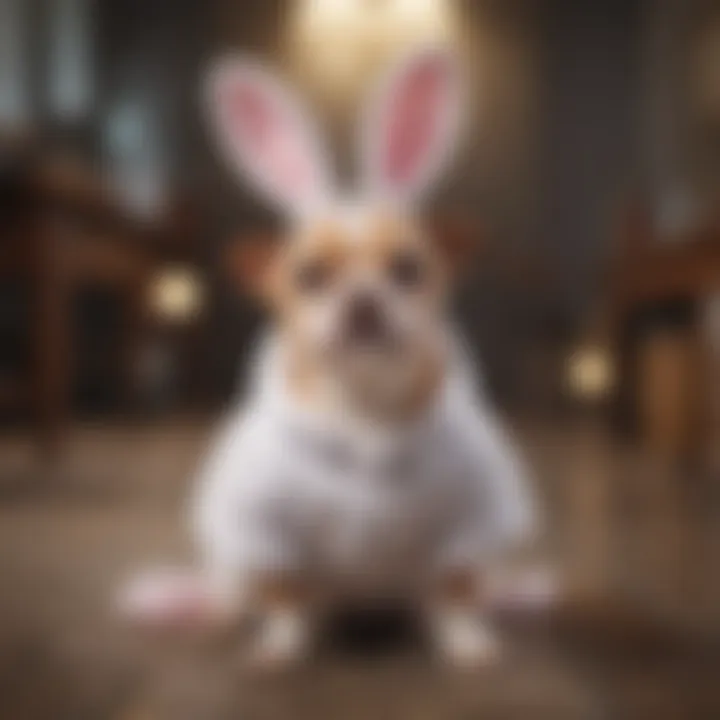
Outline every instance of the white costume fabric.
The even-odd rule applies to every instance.
[[[435,572],[457,566],[482,568],[500,549],[524,536],[532,528],[534,512],[519,460],[476,389],[463,352],[458,351],[430,408],[401,433],[361,430],[336,416],[330,421],[299,408],[284,389],[279,345],[271,337],[261,350],[250,401],[230,414],[207,460],[192,510],[205,567],[213,580],[242,593],[247,578],[257,571],[294,570],[308,577],[318,577],[341,592],[393,594],[411,592],[429,580]]]

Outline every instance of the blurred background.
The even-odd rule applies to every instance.
[[[351,176],[354,121],[368,87],[395,54],[426,40],[452,44],[464,56],[471,84],[471,120],[458,160],[427,204],[436,232],[463,234],[480,249],[457,296],[457,312],[483,369],[485,384],[529,458],[547,514],[547,535],[532,554],[558,577],[558,609],[522,621],[516,650],[480,692],[458,691],[464,709],[542,710],[552,717],[712,717],[720,708],[711,673],[720,659],[720,583],[716,574],[720,540],[720,5],[714,0],[284,0],[0,0],[0,619],[0,685],[15,717],[221,717],[237,700],[208,665],[184,665],[140,683],[136,659],[105,613],[117,577],[150,558],[183,558],[190,550],[178,513],[215,418],[242,389],[244,363],[263,321],[228,270],[232,249],[247,239],[278,234],[282,223],[232,176],[208,139],[199,99],[202,79],[211,59],[229,52],[253,53],[273,64],[299,87],[331,136],[340,174]],[[407,718],[418,696],[379,690],[371,677],[353,678],[347,693],[375,686],[375,703]],[[439,717],[453,717],[446,691],[429,681],[421,701]],[[299,698],[284,687],[290,709]]]

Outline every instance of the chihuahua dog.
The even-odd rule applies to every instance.
[[[221,621],[241,613],[259,618],[250,656],[263,667],[280,667],[303,657],[312,642],[314,618],[332,603],[401,598],[419,606],[438,651],[451,663],[472,667],[493,658],[498,646],[483,614],[483,571],[498,553],[530,531],[534,514],[519,461],[478,390],[470,361],[444,310],[457,261],[421,223],[418,201],[449,155],[458,131],[463,95],[456,58],[445,50],[425,47],[404,58],[381,82],[360,125],[362,183],[352,196],[335,191],[317,132],[288,91],[263,66],[243,60],[224,60],[211,75],[208,92],[211,119],[226,157],[291,218],[283,244],[245,244],[240,257],[245,283],[267,303],[274,321],[257,355],[249,398],[228,417],[203,470],[193,507],[194,525],[203,558],[198,573],[152,573],[133,582],[124,596],[125,608],[141,619],[157,623]]]

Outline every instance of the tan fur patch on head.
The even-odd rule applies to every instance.
[[[403,250],[426,250],[427,248],[422,247],[421,236],[417,228],[414,228],[410,220],[399,216],[381,212],[371,217],[369,222],[366,252],[371,261],[379,268],[386,266],[389,259],[397,252]]]
[[[332,221],[326,220],[313,225],[304,227],[297,233],[288,238],[286,246],[277,261],[271,284],[271,295],[275,302],[276,308],[281,313],[293,315],[293,303],[301,302],[295,282],[297,273],[305,263],[320,263],[333,278],[341,271],[343,265],[348,259],[347,244],[344,240],[342,228]]]
[[[374,288],[391,330],[399,330],[394,322],[408,312],[422,324],[427,316],[428,326],[439,321],[438,303],[442,302],[444,287],[443,267],[435,248],[412,218],[381,209],[371,211],[351,208],[301,226],[289,240],[276,262],[272,273],[269,293],[288,353],[288,380],[292,393],[306,403],[321,404],[319,397],[328,384],[325,377],[328,367],[322,356],[325,345],[311,329],[320,317],[328,318],[335,315],[335,338],[340,326],[337,321],[353,294]],[[405,346],[409,355],[401,373],[409,384],[393,408],[387,408],[396,419],[415,414],[425,407],[443,377],[443,354],[425,344]],[[355,389],[366,399],[373,394]],[[408,338],[401,333],[395,337]]]
[[[292,270],[304,262],[316,261],[323,264],[335,279],[341,279],[344,271],[361,268],[378,273],[384,273],[392,258],[400,252],[413,252],[423,264],[430,275],[424,289],[437,290],[443,277],[443,262],[433,243],[410,217],[384,210],[377,210],[366,213],[348,213],[320,220],[302,227],[289,241],[280,263],[279,284],[277,288],[281,299],[287,301],[295,295],[291,276]]]
[[[412,217],[380,211],[370,218],[369,223],[366,252],[376,267],[382,271],[387,269],[394,258],[403,253],[412,255],[421,265],[426,276],[422,284],[421,293],[434,297],[445,290],[446,276],[443,259],[437,251],[434,241]]]

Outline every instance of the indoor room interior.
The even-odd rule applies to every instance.
[[[0,0],[0,715],[11,719],[212,720],[226,718],[625,718],[720,718],[720,309],[720,3],[697,0]],[[319,115],[343,174],[350,173],[357,108],[381,70],[404,50],[428,42],[456,47],[469,78],[469,117],[460,152],[425,207],[435,234],[459,237],[475,249],[453,303],[460,327],[476,357],[484,388],[523,451],[544,516],[542,536],[516,563],[539,572],[549,596],[542,607],[504,606],[495,615],[507,644],[497,664],[466,675],[439,669],[397,619],[332,629],[316,659],[289,677],[248,678],[237,663],[237,643],[226,637],[192,643],[149,639],[123,625],[113,611],[113,595],[127,574],[154,561],[184,563],[194,553],[185,514],[193,477],[217,420],[244,395],[247,360],[262,333],[264,315],[233,272],[234,251],[250,239],[279,237],[283,222],[229,171],[208,134],[202,104],[201,83],[213,58],[234,53],[258,55],[290,79]]]

